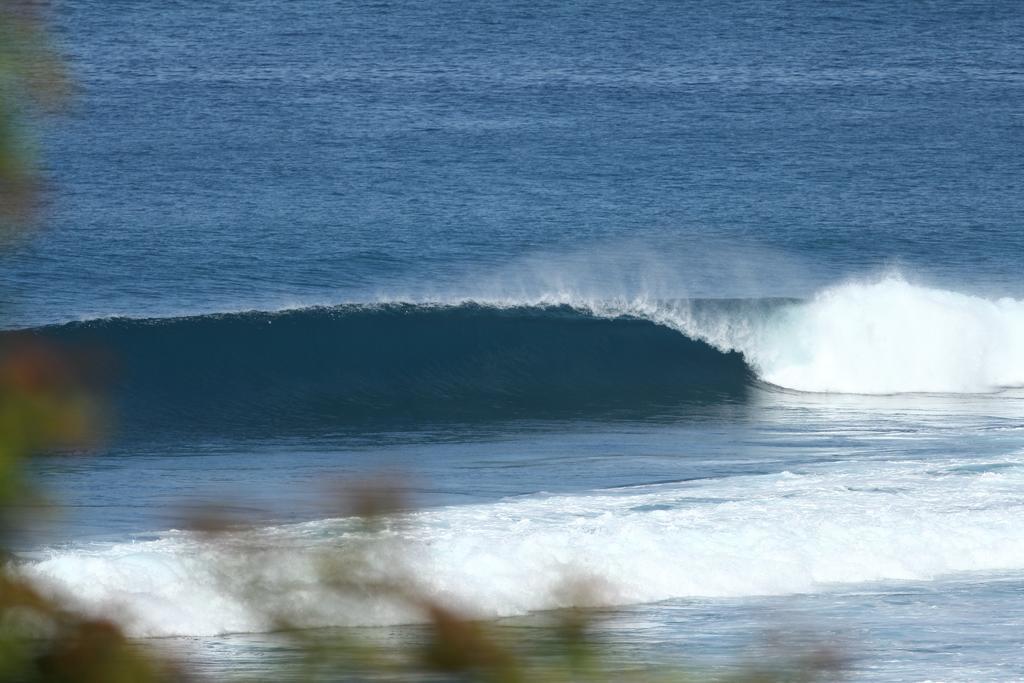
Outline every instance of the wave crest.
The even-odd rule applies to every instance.
[[[126,430],[149,434],[186,427],[191,433],[235,431],[249,435],[309,428],[326,429],[367,420],[403,421],[521,417],[536,418],[599,415],[622,410],[641,416],[682,404],[741,400],[753,376],[738,354],[721,352],[702,342],[636,317],[605,318],[563,306],[501,308],[477,304],[445,305],[388,304],[343,306],[271,313],[259,312],[153,320],[107,319],[40,329],[37,333],[77,346],[102,348],[111,360],[119,411]]]

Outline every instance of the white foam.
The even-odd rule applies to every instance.
[[[959,393],[989,392],[1024,384],[1024,301],[1009,299],[991,300],[950,291],[916,286],[898,277],[889,277],[876,282],[847,284],[822,291],[807,303],[784,307],[768,317],[724,330],[692,330],[719,347],[740,350],[765,381],[801,391],[879,394],[911,392]]]
[[[531,297],[487,300],[497,306],[559,304],[572,306],[603,316],[633,315],[646,318],[727,351],[740,351],[763,381],[797,391],[871,394],[916,393],[986,393],[1024,385],[1024,301],[1007,298],[991,299],[912,284],[899,275],[890,275],[866,282],[850,282],[822,290],[806,302],[774,306],[740,305],[708,309],[643,295],[607,299],[583,294],[567,285]]]
[[[539,497],[423,511],[394,520],[370,547],[360,578],[389,578],[483,618],[572,605],[574,598],[564,590],[566,579],[585,578],[603,586],[595,601],[608,604],[642,603],[672,598],[777,595],[829,590],[838,585],[878,581],[931,580],[957,572],[1024,570],[1024,530],[1018,521],[1024,500],[1024,455],[989,462],[963,461],[854,462],[769,475],[749,476],[575,495]],[[156,541],[56,550],[23,570],[47,589],[71,595],[84,609],[115,615],[136,635],[209,634],[267,629],[271,625],[262,609],[268,606],[284,611],[293,622],[305,625],[359,625],[407,622],[416,618],[416,612],[391,600],[362,594],[332,595],[315,582],[323,556],[365,541],[349,520],[328,520],[269,529],[257,536],[259,559],[244,572],[235,546],[208,543],[189,533],[173,532]],[[255,581],[261,587],[257,606],[244,590]]]

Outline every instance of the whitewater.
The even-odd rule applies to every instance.
[[[306,626],[364,626],[415,622],[418,613],[387,595],[367,598],[357,586],[387,581],[410,587],[416,593],[479,618],[494,618],[577,605],[566,585],[575,580],[594,586],[582,606],[638,604],[676,598],[714,598],[798,594],[835,590],[846,584],[937,580],[962,572],[982,573],[1024,569],[1024,536],[1018,520],[1024,501],[1024,453],[993,460],[870,461],[811,467],[765,475],[682,482],[564,496],[539,495],[520,500],[418,511],[390,518],[371,544],[355,520],[335,519],[269,528],[214,540],[197,532],[169,532],[155,540],[87,546],[47,552],[23,568],[27,576],[94,613],[117,616],[136,636],[210,635],[271,629],[282,608],[290,623]],[[336,592],[318,584],[325,561],[363,552],[369,568],[358,573],[355,590]],[[232,583],[241,576],[261,587],[255,595]]]

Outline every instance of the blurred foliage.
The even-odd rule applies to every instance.
[[[386,647],[366,643],[355,629],[308,630],[286,609],[292,595],[270,594],[260,579],[259,547],[237,544],[238,528],[206,519],[195,531],[232,547],[231,590],[242,591],[250,604],[261,606],[285,643],[299,653],[294,667],[274,672],[272,679],[311,680],[431,680],[524,683],[530,681],[689,681],[695,677],[672,667],[632,669],[613,664],[609,649],[595,634],[590,612],[569,609],[552,614],[550,624],[525,640],[498,625],[473,620],[425,596],[414,583],[374,577],[364,558],[382,521],[396,506],[396,498],[385,488],[364,487],[348,497],[355,503],[349,512],[365,524],[367,544],[332,549],[321,558],[320,587],[328,594],[386,599],[403,603],[423,621],[423,640]],[[0,570],[0,681],[122,683],[188,680],[187,670],[139,642],[128,639],[115,623],[76,612],[66,600],[44,595],[20,577],[15,560],[7,559]],[[4,334],[0,338],[0,552],[8,557],[11,535],[18,527],[18,512],[35,498],[25,474],[26,459],[51,450],[85,445],[96,436],[96,390],[67,351],[43,346],[35,339]],[[67,89],[63,67],[41,26],[39,3],[0,0],[0,225],[8,236],[28,228],[37,205],[40,180],[26,122],[33,112],[59,105]],[[808,681],[835,674],[840,661],[827,650],[791,660],[789,667],[746,670],[729,681]],[[588,602],[582,594],[575,604]]]
[[[0,237],[8,238],[27,227],[33,217],[33,210],[37,205],[41,183],[37,166],[37,154],[28,134],[28,119],[34,110],[48,110],[58,107],[65,99],[69,85],[62,62],[50,45],[38,14],[42,7],[40,3],[21,0],[0,0]]]
[[[32,454],[59,448],[80,447],[90,442],[95,433],[94,428],[98,423],[94,393],[82,379],[69,354],[30,339],[6,334],[0,347],[0,472],[0,538],[6,538],[19,525],[12,512],[36,498],[24,476],[24,459]]]

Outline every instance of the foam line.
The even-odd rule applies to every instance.
[[[567,578],[585,578],[602,587],[593,600],[610,605],[677,599],[780,595],[820,591],[869,582],[937,579],[955,573],[1024,569],[1024,533],[1018,521],[1024,486],[1024,456],[987,461],[853,462],[769,475],[748,476],[563,496],[545,496],[423,511],[393,520],[369,553],[369,574],[419,586],[424,594],[485,618],[566,606],[575,600],[564,588]],[[24,566],[23,572],[49,590],[67,594],[86,609],[116,616],[137,636],[200,635],[267,629],[271,622],[238,592],[239,557],[230,545],[214,545],[186,532],[171,532],[154,541],[59,548]],[[308,626],[388,624],[412,621],[417,615],[387,599],[361,596],[331,597],[315,582],[318,552],[352,547],[363,539],[349,520],[326,520],[264,530],[258,537],[262,549],[254,570],[263,586],[259,606],[279,604],[295,622]]]

